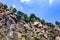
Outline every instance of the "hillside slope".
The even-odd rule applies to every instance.
[[[60,27],[57,26],[57,27],[51,24],[44,24],[44,25],[40,22],[37,20],[29,21],[31,22],[27,23],[22,19],[18,17],[20,16],[18,16],[9,10],[7,8],[6,10],[4,6],[1,2],[0,5],[0,40],[60,40]]]

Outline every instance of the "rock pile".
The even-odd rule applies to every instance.
[[[38,20],[37,22],[35,21],[36,22],[31,22],[27,24],[24,20],[18,18],[18,16],[17,16],[8,10],[3,8],[5,7],[4,6],[1,2],[0,4],[0,40],[60,40],[60,28],[58,27],[52,26],[54,27],[49,27],[52,25],[49,24],[48,26],[47,24],[45,25],[41,24]]]

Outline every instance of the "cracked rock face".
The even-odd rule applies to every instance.
[[[28,23],[28,24],[23,20],[22,19],[18,19],[16,15],[10,12],[10,11],[6,9],[5,10],[3,5],[4,4],[0,3],[0,40],[60,40],[60,28],[58,27],[54,27],[53,30],[50,26],[41,24],[40,22],[36,22],[36,21],[32,23]],[[16,20],[17,20],[17,21],[16,22]]]

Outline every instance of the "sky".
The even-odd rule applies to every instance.
[[[19,10],[27,14],[27,15],[31,15],[29,14],[33,13],[38,17],[41,19],[43,19],[47,22],[50,22],[54,24],[56,22],[54,21],[59,21],[60,23],[60,0],[0,0],[1,3],[2,1],[2,3],[7,5],[9,7],[12,5],[14,7],[18,10]]]

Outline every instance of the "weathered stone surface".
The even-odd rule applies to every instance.
[[[54,40],[60,40],[60,36],[56,36],[56,39]]]
[[[51,24],[47,25],[47,24],[44,25],[38,21],[35,20],[35,21],[28,23],[27,24],[24,20],[17,18],[18,17],[7,9],[4,9],[4,7],[2,3],[0,3],[0,40],[60,40],[60,27],[56,27],[56,26],[51,27]]]

